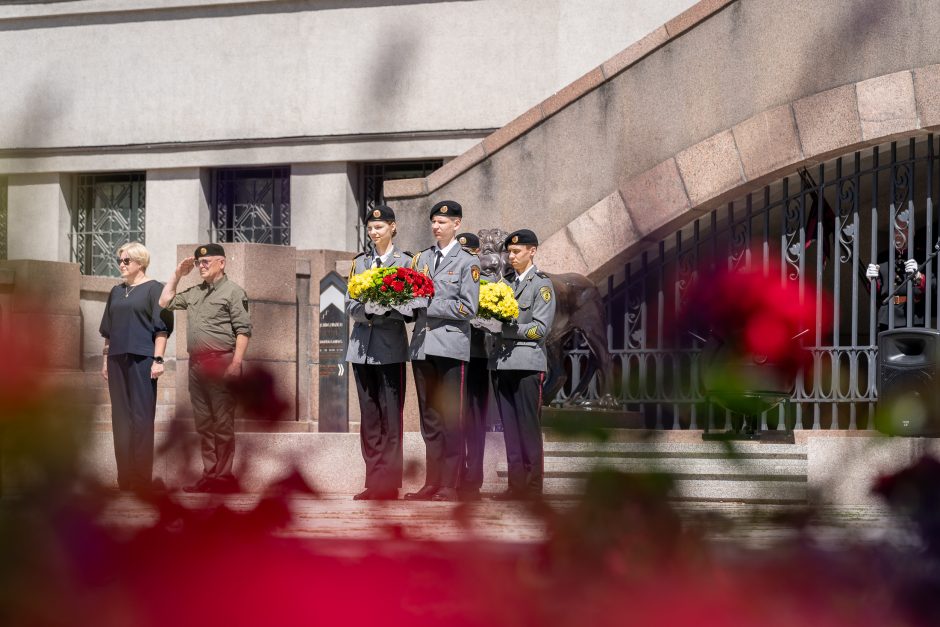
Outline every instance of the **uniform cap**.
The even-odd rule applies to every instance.
[[[194,254],[195,260],[207,256],[218,256],[225,257],[225,253],[224,249],[220,244],[214,243],[209,243],[197,247]]]
[[[457,234],[458,243],[465,248],[476,249],[480,249],[480,241],[478,236],[471,232]]]
[[[504,241],[504,248],[508,248],[509,245],[516,244],[532,245],[537,246],[539,245],[538,239],[535,233],[528,229],[521,229],[509,234]]]
[[[462,208],[460,204],[455,201],[449,200],[445,200],[435,204],[431,210],[429,219],[433,219],[437,215],[442,215],[446,217],[457,218],[462,218]]]
[[[373,221],[381,221],[390,222],[395,221],[395,213],[391,208],[385,205],[377,205],[367,214],[365,222],[367,223]]]

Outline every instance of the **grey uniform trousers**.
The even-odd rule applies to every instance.
[[[541,426],[541,408],[544,373],[538,371],[500,370],[495,373],[495,391],[500,417],[503,425],[507,459],[509,490],[521,495],[540,495],[543,487],[543,444]]]

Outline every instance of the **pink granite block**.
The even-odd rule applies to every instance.
[[[417,178],[415,179],[406,179],[388,180],[384,182],[383,189],[383,194],[386,200],[397,198],[402,198],[420,196],[424,196],[428,194],[427,178]]]
[[[13,302],[14,312],[39,312],[65,314],[78,314],[80,309],[80,300],[81,276],[78,264],[73,263],[33,260],[0,261],[0,268],[13,272]]]
[[[926,127],[940,126],[940,64],[936,64],[913,70],[913,78],[916,106],[921,126]]]
[[[697,206],[707,202],[745,182],[740,157],[731,131],[723,131],[678,153],[676,161],[692,205]]]
[[[252,331],[246,359],[265,360],[290,361],[296,360],[297,332],[297,305],[256,301],[250,303],[249,308],[252,325]]]
[[[546,100],[541,105],[542,113],[546,119],[580,98],[597,87],[605,81],[604,73],[598,66],[568,85]]]
[[[520,136],[527,132],[543,120],[542,110],[540,105],[536,105],[504,126],[485,138],[482,143],[483,148],[487,156],[491,155]]]
[[[567,226],[554,233],[544,241],[540,243],[537,254],[536,263],[541,270],[552,273],[561,273],[570,272],[582,274],[588,274],[589,268],[585,261],[580,250],[574,241]]]
[[[638,235],[647,239],[662,225],[688,212],[692,206],[686,191],[675,160],[669,159],[627,181],[621,189],[622,198]]]
[[[713,14],[738,0],[701,0],[688,9],[666,23],[665,28],[668,33],[670,38],[674,38],[697,25],[708,18]]]
[[[604,76],[608,79],[623,71],[667,42],[669,37],[665,26],[661,26],[605,62],[601,66]]]
[[[475,145],[471,148],[428,175],[425,194],[433,192],[460,175],[484,159],[487,155],[482,142]]]
[[[619,192],[614,192],[580,215],[567,226],[572,239],[587,267],[585,274],[591,274],[610,261],[611,257],[640,240],[640,236],[637,232],[630,215]]]
[[[802,156],[799,137],[790,105],[783,105],[778,107],[762,112],[735,126],[732,130],[740,156],[746,178],[750,181],[801,160]]]
[[[861,126],[858,114],[855,84],[836,88],[797,100],[792,104],[800,137],[804,158],[811,158],[834,151],[843,150],[858,143],[862,140]]]
[[[903,71],[874,78],[857,83],[856,88],[863,140],[869,140],[912,131],[919,127],[914,88],[913,76],[910,71]]]

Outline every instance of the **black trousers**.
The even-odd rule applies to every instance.
[[[404,363],[382,365],[354,364],[353,369],[360,406],[360,437],[362,454],[366,465],[366,478],[365,487],[382,491],[391,491],[401,487],[403,475],[403,406],[406,387]]]
[[[191,356],[189,368],[189,389],[196,430],[200,437],[201,451],[204,467],[203,476],[209,479],[231,479],[234,458],[235,440],[235,403],[223,376],[226,367],[231,363],[233,355],[231,353],[194,359]]]
[[[108,386],[111,400],[114,447],[117,466],[118,484],[121,489],[150,488],[152,478],[157,381],[151,377],[152,356],[120,354],[108,356]]]
[[[495,373],[496,398],[500,416],[503,424],[508,470],[508,486],[511,491],[521,494],[541,494],[543,485],[543,445],[540,419],[544,373],[536,371],[500,370]]]
[[[421,431],[426,447],[426,473],[425,486],[456,488],[463,463],[463,442],[461,426],[465,404],[465,390],[466,362],[441,356],[428,356],[423,360],[412,361],[419,409]]]
[[[488,358],[471,357],[466,369],[466,394],[467,404],[463,424],[464,448],[464,462],[458,488],[464,490],[479,490],[483,483],[483,465],[491,373],[487,368]]]

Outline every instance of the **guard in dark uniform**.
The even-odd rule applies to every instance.
[[[890,308],[894,310],[893,328],[907,327],[907,307],[913,307],[912,317],[913,325],[923,327],[925,320],[925,309],[924,294],[926,286],[926,275],[917,271],[918,263],[915,259],[905,260],[900,252],[895,247],[894,280],[889,282],[885,280],[890,274],[890,263],[886,261],[878,265],[869,263],[865,276],[874,283],[874,288],[878,296],[878,322],[879,330],[887,330],[889,326]],[[882,305],[883,300],[911,275],[917,273],[911,281],[913,298],[911,303],[908,299],[908,290],[904,288],[892,298],[888,305]]]
[[[474,501],[480,499],[480,492],[483,482],[483,466],[491,376],[488,366],[488,356],[485,344],[486,333],[480,328],[471,328],[470,359],[467,365],[466,392],[467,404],[464,415],[463,427],[464,445],[464,462],[458,484],[458,498],[463,501]],[[480,241],[478,236],[470,232],[457,234],[458,243],[465,251],[474,256],[478,256],[480,251]]]
[[[397,500],[403,477],[403,460],[402,441],[404,396],[406,388],[405,364],[408,360],[408,343],[405,319],[413,314],[408,305],[390,309],[352,299],[346,291],[346,311],[353,323],[346,359],[352,364],[360,406],[360,432],[361,448],[366,467],[365,490],[355,496],[355,500]],[[374,267],[407,267],[413,259],[409,253],[398,250],[392,243],[396,230],[394,210],[386,206],[375,206],[366,219],[367,232],[374,245],[372,252],[359,254],[354,260],[349,277]]]
[[[511,233],[504,242],[516,277],[510,282],[519,305],[519,317],[513,321],[478,320],[475,324],[492,332],[489,367],[494,371],[496,400],[503,426],[508,466],[508,489],[494,498],[500,500],[541,498],[543,484],[543,446],[541,424],[542,388],[547,367],[545,341],[553,323],[556,301],[552,281],[533,264],[539,240],[531,230],[523,229]]]
[[[456,500],[458,482],[463,464],[463,442],[461,424],[466,403],[466,365],[470,358],[470,320],[475,316],[478,305],[480,270],[477,258],[463,250],[456,239],[462,216],[462,207],[454,201],[443,201],[434,205],[430,213],[431,230],[438,243],[413,257],[412,268],[432,277],[435,293],[425,309],[418,310],[410,350],[418,399],[421,430],[426,446],[426,477],[424,486],[416,492],[404,495],[407,500]]]

